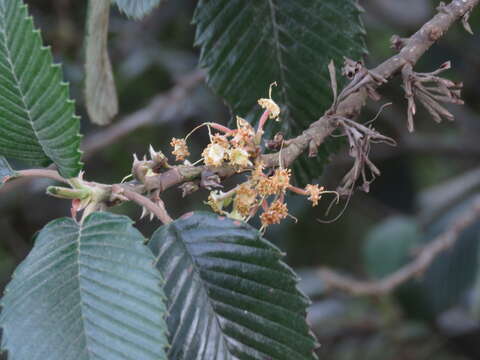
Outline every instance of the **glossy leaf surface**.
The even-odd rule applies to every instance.
[[[81,168],[79,144],[80,140],[79,129],[79,120],[75,113],[75,104],[69,97],[68,84],[62,82],[62,74],[60,66],[54,65],[50,49],[43,46],[40,32],[34,29],[33,20],[29,17],[26,5],[20,0],[0,0],[0,155],[19,159],[37,165],[46,165],[54,161],[63,177],[69,178],[77,176]]]
[[[262,238],[257,230],[244,223],[237,222],[209,213],[194,213],[186,216],[156,231],[148,244],[157,258],[156,265],[166,280],[165,291],[168,298],[169,316],[167,320],[171,344],[168,358],[177,360],[212,359],[253,359],[288,360],[317,359],[313,353],[316,343],[310,332],[305,319],[308,299],[296,289],[297,278],[291,269],[280,260],[284,256],[278,249]]]
[[[360,10],[355,0],[298,0],[294,1],[274,0],[200,0],[194,18],[197,27],[196,44],[201,47],[201,66],[207,69],[208,83],[216,92],[225,99],[235,115],[245,117],[255,124],[261,113],[256,101],[260,98],[267,98],[270,84],[277,81],[278,86],[274,88],[272,97],[282,108],[280,123],[268,121],[266,135],[271,137],[273,133],[281,130],[286,137],[297,135],[320,117],[331,104],[332,95],[327,64],[333,59],[339,71],[344,60],[344,56],[359,60],[365,52],[364,37],[365,31],[359,17]],[[331,150],[324,147],[315,161],[302,159],[296,172],[300,183],[304,183],[306,178],[319,175],[327,157],[325,153]]]

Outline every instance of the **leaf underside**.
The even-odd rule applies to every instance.
[[[273,98],[282,108],[280,123],[268,122],[266,135],[271,137],[274,132],[282,131],[287,138],[297,135],[320,117],[331,103],[332,95],[327,65],[333,59],[339,69],[344,56],[359,60],[366,52],[364,42],[365,31],[359,17],[360,10],[355,0],[301,0],[291,1],[269,0],[200,0],[194,18],[197,27],[196,44],[201,47],[201,66],[207,69],[209,85],[226,100],[235,114],[256,122],[260,113],[256,100],[267,97],[269,85],[276,81],[278,85],[273,91]],[[307,171],[306,176],[318,175],[326,158],[321,154],[317,162],[307,161],[301,167]]]
[[[157,258],[157,267],[166,280],[164,289],[168,299],[169,316],[167,320],[171,344],[168,355],[170,359],[183,360],[208,359],[253,359],[288,360],[317,359],[313,352],[316,344],[305,321],[306,308],[310,301],[296,289],[297,278],[292,270],[281,261],[282,253],[259,235],[257,230],[244,223],[237,222],[208,213],[196,213],[182,218],[157,230],[150,241],[149,246]]]
[[[112,0],[124,14],[135,19],[140,19],[149,14],[153,9],[159,5],[162,0]]]
[[[85,100],[88,113],[92,122],[99,125],[107,125],[118,112],[118,98],[111,64],[108,52],[108,34],[110,7],[110,1],[89,0],[89,4],[85,42]]]
[[[56,220],[47,225],[37,236],[33,250],[15,272],[1,303],[0,325],[2,329],[2,349],[8,351],[8,360],[47,360],[137,359],[154,360],[165,359],[166,334],[164,296],[160,286],[162,279],[153,266],[153,255],[143,244],[143,237],[131,224],[131,220],[126,217],[105,213],[94,213],[85,220],[83,225],[78,225],[74,220],[67,218]]]
[[[80,140],[79,129],[79,119],[75,114],[75,104],[69,97],[68,84],[62,82],[62,73],[59,65],[54,65],[50,49],[42,45],[40,32],[34,29],[32,18],[28,16],[27,7],[19,0],[0,0],[0,155],[19,159],[35,165],[46,165],[54,161],[63,176],[68,178],[77,176],[81,168],[79,145]]]

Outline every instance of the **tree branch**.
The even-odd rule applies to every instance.
[[[281,152],[261,155],[260,159],[266,167],[289,166],[304,152],[308,149],[311,156],[316,156],[315,150],[340,126],[357,118],[365,105],[367,98],[375,92],[376,88],[385,83],[391,77],[400,72],[405,66],[412,67],[429,48],[446,33],[451,26],[478,5],[480,0],[453,0],[449,5],[445,5],[440,8],[438,13],[419,30],[408,39],[403,39],[401,51],[372,70],[361,69],[342,92],[332,106],[321,118],[314,122],[298,137],[285,141],[284,146]],[[117,124],[88,138],[85,142],[84,147],[87,157],[98,149],[114,142],[124,136],[137,127],[153,121],[157,115],[166,109],[171,103],[175,103],[184,98],[189,89],[193,88],[203,77],[203,73],[198,71],[187,77],[184,83],[173,88],[167,95],[155,98],[147,109],[141,110]],[[227,166],[215,168],[210,168],[205,166],[179,165],[159,174],[147,177],[141,191],[151,192],[156,191],[162,192],[169,188],[200,177],[206,169],[222,178],[228,177],[236,173],[236,169]],[[142,200],[136,196],[135,200]]]
[[[279,166],[280,161],[286,167],[290,166],[303,152],[312,148],[312,144],[316,147],[320,146],[338,127],[338,118],[344,118],[354,120],[360,115],[370,93],[393,76],[400,72],[406,64],[413,66],[430,47],[444,35],[453,24],[478,5],[480,0],[453,0],[450,4],[442,7],[437,14],[418,31],[403,43],[403,47],[400,52],[368,72],[367,70],[356,76],[340,95],[338,103],[329,110],[298,137],[288,140],[287,145],[282,149],[281,154],[276,153],[261,155],[261,160],[267,168]],[[181,165],[155,176],[150,179],[152,189],[157,188],[163,191],[171,187],[193,179],[200,176],[205,167],[201,166],[189,166]],[[235,173],[234,169],[223,167],[214,169],[208,169],[223,177],[227,177]]]
[[[358,281],[350,277],[345,276],[324,267],[318,271],[318,275],[326,284],[330,288],[345,291],[354,295],[384,295],[389,293],[400,285],[415,277],[419,276],[426,271],[436,258],[440,254],[453,246],[463,231],[480,218],[480,195],[477,195],[473,201],[473,205],[458,217],[450,227],[443,233],[422,249],[418,256],[410,263],[401,268],[392,274],[378,281]]]
[[[126,136],[138,128],[159,121],[165,113],[170,113],[169,108],[178,106],[190,93],[194,89],[204,80],[205,75],[202,70],[195,70],[180,79],[174,87],[164,94],[159,94],[153,98],[147,107],[125,117],[119,121],[104,129],[96,132],[85,139],[82,147],[84,152],[83,159],[87,159],[100,150],[110,145],[115,143],[120,139]]]
[[[199,70],[195,70],[180,79],[178,83],[171,89],[167,92],[155,96],[147,107],[124,117],[117,122],[91,135],[87,136],[83,142],[82,147],[84,153],[82,159],[85,160],[89,158],[99,151],[114,143],[139,128],[166,118],[162,116],[166,113],[176,113],[179,111],[171,111],[171,107],[177,107],[204,79],[205,75],[203,71]],[[21,178],[1,188],[0,192],[12,191],[26,184],[31,181],[36,177],[50,178],[58,181],[65,182],[65,179],[59,177],[58,172],[55,178],[51,178],[52,172],[48,172],[42,175],[34,176],[33,173],[26,173],[26,171],[33,172],[40,174],[41,169],[33,169],[31,170],[24,170]],[[52,165],[47,169],[42,170],[57,172],[49,169],[56,168]]]

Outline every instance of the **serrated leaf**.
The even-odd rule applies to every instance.
[[[118,7],[118,8],[128,16],[136,19],[140,19],[150,13],[153,9],[159,5],[162,0],[112,0]]]
[[[2,349],[8,351],[9,360],[64,360],[131,359],[154,360],[165,359],[166,334],[164,296],[160,286],[162,279],[153,266],[153,255],[143,244],[143,237],[132,225],[131,220],[127,217],[105,213],[93,213],[80,225],[70,218],[56,220],[47,225],[37,236],[34,247],[29,255],[16,270],[1,302],[0,325],[2,329]]]
[[[268,0],[199,0],[193,21],[197,24],[196,45],[201,46],[201,65],[207,69],[209,85],[226,100],[236,115],[247,117],[249,121],[256,122],[260,114],[257,99],[267,97],[270,84],[276,81],[279,87],[273,87],[273,98],[282,108],[280,123],[268,121],[266,135],[271,137],[273,131],[282,131],[286,137],[297,135],[320,117],[331,103],[332,97],[328,68],[328,63],[333,59],[339,71],[344,56],[359,60],[365,52],[364,37],[365,31],[359,17],[359,10],[356,0],[302,0],[290,1]],[[319,175],[318,164],[314,161],[306,175]],[[320,157],[318,162],[323,163],[326,159]]]
[[[291,269],[280,260],[284,256],[277,248],[261,237],[257,230],[244,223],[237,222],[208,213],[201,212],[188,215],[157,230],[152,237],[149,246],[157,258],[156,264],[166,281],[165,290],[168,300],[169,316],[167,320],[171,344],[168,355],[170,359],[182,360],[211,359],[288,360],[317,359],[313,352],[316,344],[305,321],[306,311],[309,300],[296,288],[297,278]]]
[[[16,176],[16,173],[11,167],[7,160],[2,156],[0,156],[0,189],[7,180]]]
[[[118,112],[118,99],[107,44],[109,22],[110,4],[110,0],[90,0],[88,12],[86,37],[85,66],[86,75],[85,78],[85,96],[87,111],[92,122],[99,125],[105,125],[110,123],[112,119]]]
[[[27,6],[20,0],[0,0],[0,150],[0,155],[19,159],[37,165],[45,165],[54,161],[63,177],[69,178],[77,176],[81,168],[79,145],[80,140],[79,129],[79,119],[75,115],[75,104],[69,98],[68,84],[62,82],[61,67],[54,64],[50,48],[43,47],[40,32],[34,29],[32,18],[28,16]]]

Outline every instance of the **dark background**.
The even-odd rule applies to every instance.
[[[479,226],[472,226],[461,237],[456,247],[437,260],[425,276],[402,287],[393,296],[357,298],[344,294],[327,292],[316,272],[318,266],[327,266],[350,273],[359,278],[382,276],[408,261],[422,243],[430,241],[450,223],[478,190],[480,183],[480,104],[480,35],[469,36],[460,26],[455,26],[419,63],[416,71],[432,71],[448,59],[455,67],[445,76],[465,83],[464,99],[467,105],[451,109],[458,119],[455,123],[436,124],[422,110],[417,117],[417,132],[409,135],[406,130],[406,104],[398,78],[382,89],[383,102],[393,101],[394,105],[384,110],[375,127],[398,140],[398,148],[388,148],[380,145],[373,147],[372,158],[383,174],[372,184],[370,194],[355,193],[343,216],[333,224],[321,224],[317,219],[329,220],[322,207],[312,209],[303,199],[291,197],[289,209],[299,222],[287,221],[268,230],[265,236],[287,252],[287,262],[301,273],[302,288],[313,300],[309,321],[323,346],[319,351],[322,359],[341,360],[347,359],[374,360],[480,359],[478,343],[477,301],[476,279]],[[141,22],[129,20],[114,10],[111,18],[110,51],[120,98],[120,114],[114,122],[121,122],[125,117],[147,105],[152,97],[169,90],[185,74],[195,69],[199,51],[193,47],[194,31],[191,20],[196,0],[170,0]],[[169,107],[156,123],[141,127],[115,143],[96,152],[85,162],[86,179],[109,183],[118,182],[130,172],[133,152],[143,156],[150,145],[168,152],[171,137],[181,137],[198,124],[207,121],[226,123],[230,115],[222,101],[201,84],[183,102]],[[13,270],[29,251],[33,235],[52,219],[69,215],[69,203],[44,196],[47,181],[40,180],[17,186],[8,186],[0,192],[0,286],[3,290]],[[56,60],[62,63],[82,120],[82,132],[86,138],[102,129],[89,123],[84,108],[82,92],[83,70],[83,42],[86,1],[60,0],[29,0],[28,4],[47,44],[51,45]],[[370,55],[366,59],[366,64],[375,65],[393,54],[389,44],[390,35],[408,36],[433,14],[436,1],[418,0],[363,0]],[[208,194],[202,191],[186,199],[181,198],[180,191],[172,189],[163,196],[172,217],[194,209],[207,209],[203,202]],[[320,183],[333,190],[352,163],[345,152],[332,158]],[[136,223],[145,236],[150,234],[159,223],[142,220]],[[138,218],[139,209],[127,204],[113,210]],[[207,139],[205,134],[195,137],[194,153],[198,156]],[[361,119],[372,119],[378,110],[379,104],[370,104]],[[480,34],[480,19],[477,12],[471,21],[472,29]],[[341,207],[333,209],[333,215],[341,211]]]

